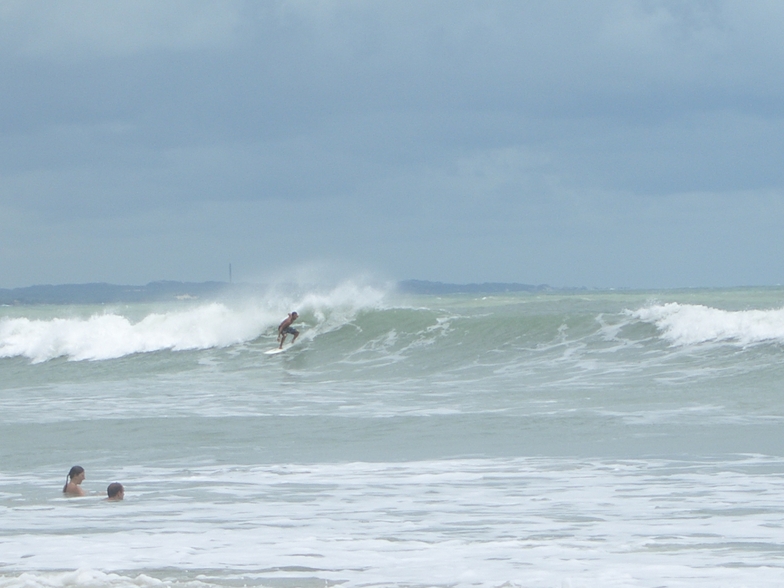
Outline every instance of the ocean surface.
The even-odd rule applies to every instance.
[[[106,306],[0,306],[0,588],[327,587],[777,587],[784,586],[784,288],[640,292],[590,291],[413,297],[347,282],[334,287],[271,293],[254,298]],[[292,309],[300,313],[298,342],[284,353],[271,356],[277,325]],[[85,498],[65,498],[61,492],[69,468],[78,464],[86,469]],[[124,502],[106,502],[106,485],[117,480],[125,486]]]

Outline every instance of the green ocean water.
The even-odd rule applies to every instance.
[[[113,306],[0,307],[0,510],[5,523],[0,534],[0,586],[185,584],[461,586],[652,586],[781,585],[782,579],[784,488],[784,361],[784,288],[642,292],[584,291],[488,295],[408,296],[345,284],[283,298]],[[279,356],[263,354],[275,346],[275,326],[293,308],[300,313],[298,342]],[[87,499],[64,499],[60,492],[69,467],[78,463],[87,469]],[[117,480],[127,487],[122,505],[102,501],[107,483]]]

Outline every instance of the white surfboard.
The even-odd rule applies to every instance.
[[[270,355],[274,355],[282,352],[288,349],[289,348],[275,348],[264,352],[265,354]]]

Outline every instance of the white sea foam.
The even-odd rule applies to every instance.
[[[58,357],[66,357],[73,360],[97,360],[121,357],[130,354],[168,349],[183,350],[226,346],[256,338],[265,324],[262,316],[249,316],[245,313],[233,311],[222,304],[214,303],[187,310],[152,314],[135,323],[128,318],[114,313],[95,315],[88,318],[55,318],[48,320],[31,320],[27,318],[3,319],[0,323],[0,357],[24,356],[39,362]]]
[[[316,325],[308,337],[337,328],[352,319],[360,309],[380,304],[385,293],[373,288],[344,283],[324,293],[310,292],[298,297],[289,297],[270,294],[264,300],[251,300],[235,306],[214,302],[179,310],[151,313],[136,322],[117,311],[98,314],[85,318],[63,318],[33,319],[22,317],[0,319],[0,357],[26,357],[37,363],[60,357],[76,360],[101,360],[117,358],[132,354],[166,350],[177,351],[225,347],[253,340],[274,328],[290,309],[297,308],[301,314],[309,312]]]
[[[668,303],[649,306],[630,313],[632,317],[657,326],[662,332],[663,338],[675,345],[690,345],[709,342],[729,342],[744,346],[769,341],[784,343],[784,309],[732,311],[728,311],[701,305]]]
[[[24,573],[17,576],[4,577],[0,576],[0,588],[161,588],[170,587],[193,588],[206,588],[211,585],[197,581],[181,582],[173,581],[164,581],[142,574],[128,576],[112,573],[107,573],[87,568],[81,568],[73,571],[42,573]]]
[[[221,585],[235,585],[227,573],[268,585],[287,580],[288,586],[496,586],[508,585],[546,587],[561,585],[608,587],[707,586],[780,586],[784,576],[780,566],[781,459],[748,456],[714,464],[668,460],[583,460],[540,458],[449,460],[396,463],[279,464],[271,466],[224,465],[176,470],[146,467],[126,468],[121,475],[129,484],[123,504],[86,499],[48,501],[51,511],[23,509],[19,502],[8,503],[2,514],[9,528],[19,530],[0,555],[4,572],[18,575],[0,579],[0,588],[145,588],[224,576]],[[181,570],[173,583],[136,575],[161,575],[160,570]],[[74,564],[85,568],[69,575],[58,572]]]

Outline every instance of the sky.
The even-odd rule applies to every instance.
[[[459,0],[81,1],[0,0],[0,288],[71,283],[145,284],[155,280],[228,281],[230,263],[234,280],[255,282],[313,267],[395,280],[416,279],[456,283],[501,282],[599,288],[729,287],[784,284],[784,43],[784,3],[777,1],[572,0],[471,2]]]

